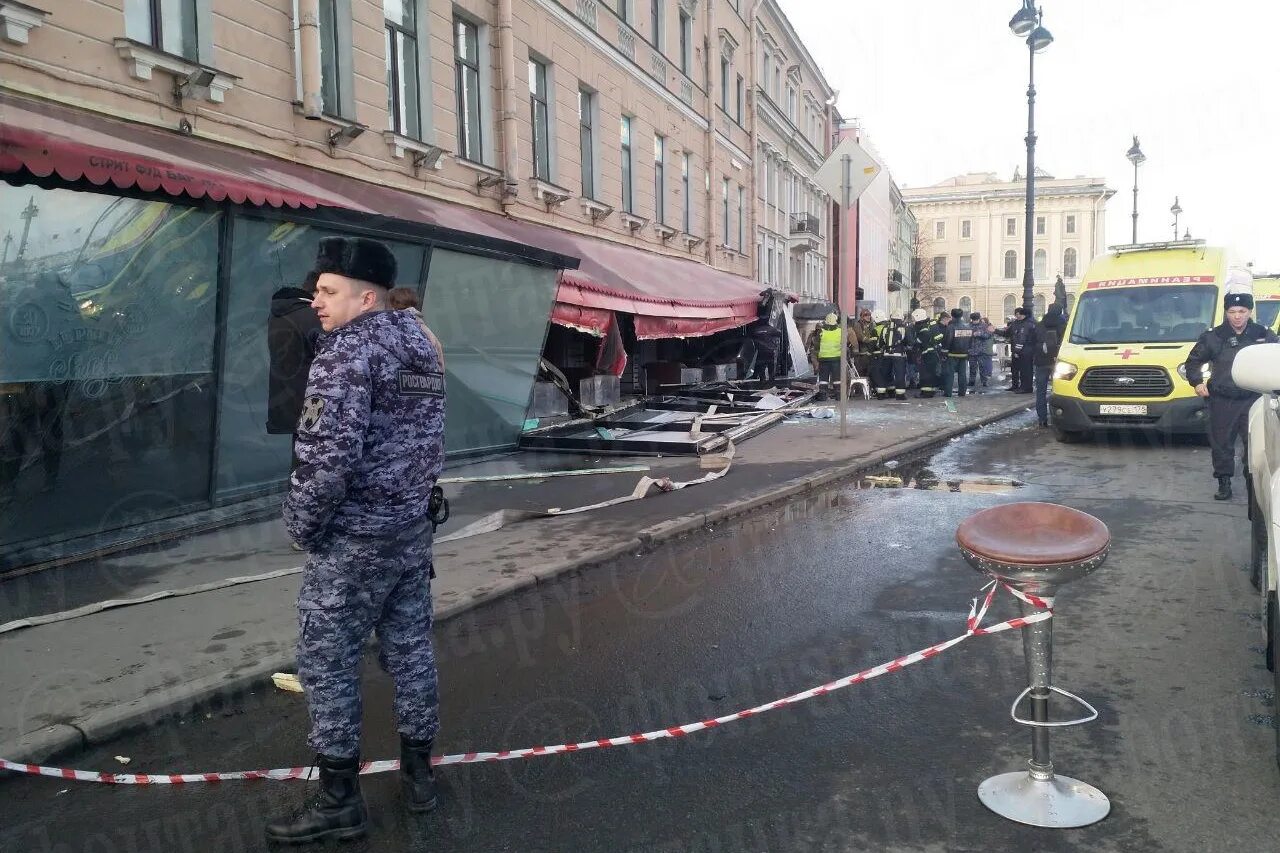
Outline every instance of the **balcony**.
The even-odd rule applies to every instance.
[[[822,248],[819,219],[816,215],[808,213],[798,213],[790,215],[790,248],[793,254],[801,255],[812,252],[819,252]]]

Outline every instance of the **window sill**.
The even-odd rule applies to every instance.
[[[30,30],[40,27],[47,16],[51,15],[48,11],[11,0],[0,0],[0,39],[16,44],[23,45],[28,43]]]
[[[112,42],[123,60],[128,64],[131,78],[146,81],[153,79],[153,71],[159,70],[173,76],[175,83],[175,94],[181,97],[200,96],[212,103],[223,103],[226,92],[230,91],[241,78],[177,55],[171,54],[128,38],[118,37]],[[196,86],[195,81],[203,77],[210,78]]]
[[[539,178],[530,178],[530,185],[535,199],[545,204],[548,208],[562,204],[573,197],[571,191]]]
[[[384,140],[391,149],[392,156],[397,159],[405,159],[407,155],[412,158],[415,169],[424,166],[437,171],[442,168],[444,158],[448,152],[441,147],[402,135],[390,130],[385,130],[382,134]]]
[[[606,218],[614,212],[614,208],[611,206],[587,197],[581,197],[580,204],[585,213],[590,216],[593,223],[598,223]]]
[[[704,238],[687,233],[685,233],[681,238],[689,251],[693,251],[698,246],[704,242]]]
[[[619,212],[620,221],[634,234],[648,225],[649,220],[629,212]]]
[[[679,233],[678,229],[659,222],[653,224],[653,230],[664,243]]]
[[[457,156],[454,161],[459,165],[470,170],[477,172],[480,177],[499,178],[504,177],[504,173],[500,170],[482,163],[459,156]]]

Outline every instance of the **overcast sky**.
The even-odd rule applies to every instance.
[[[1130,242],[1133,172],[1125,155],[1136,133],[1148,158],[1139,171],[1139,241],[1167,239],[1173,235],[1170,209],[1176,194],[1184,211],[1178,229],[1231,249],[1239,262],[1254,261],[1256,270],[1280,271],[1280,70],[1273,41],[1280,32],[1280,1],[1266,0],[1046,0],[1044,23],[1056,41],[1036,58],[1038,166],[1056,177],[1100,176],[1117,192],[1107,207],[1107,245]],[[779,0],[839,97],[838,106],[846,118],[859,118],[900,186],[925,186],[964,172],[995,171],[1005,180],[1025,158],[1027,49],[1006,27],[1021,0]]]

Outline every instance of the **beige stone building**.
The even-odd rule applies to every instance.
[[[752,130],[755,141],[757,226],[755,230],[757,281],[812,299],[830,299],[832,270],[830,197],[811,179],[830,151],[838,119],[832,103],[835,93],[775,0],[762,0],[757,6],[754,30],[754,72]]]
[[[935,308],[979,310],[998,323],[1022,304],[1025,234],[1025,180],[1001,181],[992,173],[970,173],[929,187],[902,189],[902,195],[918,220],[923,274],[918,290]],[[1062,275],[1072,303],[1081,278],[1094,257],[1105,250],[1105,206],[1114,193],[1100,178],[1058,179],[1039,173],[1035,183],[1036,201],[1033,264],[1036,315],[1041,316],[1052,299],[1056,277]]]

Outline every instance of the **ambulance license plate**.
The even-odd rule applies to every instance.
[[[1147,405],[1104,405],[1099,406],[1101,415],[1147,415],[1148,411]]]

